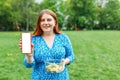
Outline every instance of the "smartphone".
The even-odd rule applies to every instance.
[[[22,53],[31,53],[31,34],[28,32],[23,32],[22,35]]]

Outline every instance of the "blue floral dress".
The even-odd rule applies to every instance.
[[[51,48],[49,48],[44,39],[42,36],[33,36],[32,38],[32,42],[34,45],[34,60],[31,64],[27,63],[25,57],[24,60],[24,65],[28,68],[33,68],[32,71],[32,73],[31,80],[69,80],[69,77],[67,67],[65,67],[64,71],[63,71],[59,73],[51,73],[46,71],[45,66],[45,61],[48,59],[59,59],[68,58],[70,59],[70,63],[68,65],[72,63],[74,59],[74,55],[71,43],[67,35],[63,34],[56,34],[54,40],[53,44]]]

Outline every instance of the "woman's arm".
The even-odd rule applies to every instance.
[[[64,35],[64,42],[63,43],[65,44],[63,44],[65,48],[66,52],[65,59],[65,64],[69,64],[68,65],[72,63],[73,62],[75,58],[72,46],[71,42],[68,36],[66,35]]]
[[[24,61],[23,61],[25,66],[29,68],[32,67],[32,66],[34,62],[33,54],[33,49],[34,45],[32,43],[31,45],[31,51],[32,53],[23,53],[25,56]],[[19,47],[22,51],[22,40],[20,39],[19,43]]]

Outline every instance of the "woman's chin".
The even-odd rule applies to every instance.
[[[45,33],[50,32],[52,31],[50,30],[44,30]]]
[[[51,30],[51,28],[46,28],[48,29],[43,29],[43,32],[50,32]]]

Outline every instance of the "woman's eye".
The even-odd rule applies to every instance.
[[[41,22],[48,21],[48,22],[53,20],[51,19],[41,19]]]
[[[47,19],[47,21],[51,21],[51,19]]]

